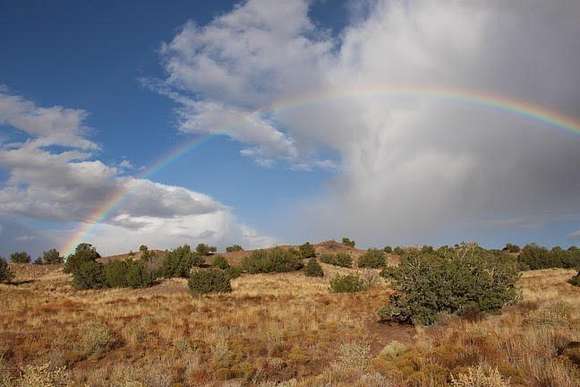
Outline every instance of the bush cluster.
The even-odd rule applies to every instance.
[[[315,258],[310,258],[304,268],[304,272],[305,276],[312,277],[322,277],[324,276],[324,272],[322,268]]]
[[[573,246],[566,250],[559,247],[555,247],[550,250],[544,247],[533,244],[528,244],[520,252],[518,259],[521,270],[533,270],[551,268],[576,268],[580,267],[580,249],[574,246]]]
[[[11,254],[10,259],[13,263],[25,264],[31,262],[31,258],[29,254],[23,251],[19,252],[15,252]]]
[[[226,270],[230,268],[230,265],[224,256],[220,255],[217,255],[214,259],[212,263],[212,266],[222,270]]]
[[[342,240],[342,244],[346,246],[348,246],[354,248],[356,243],[355,242],[355,241],[350,239],[347,237],[343,237]]]
[[[388,254],[392,253],[393,251],[392,247],[390,246],[385,246],[383,249],[384,252]]]
[[[278,247],[267,250],[256,250],[250,255],[243,258],[241,266],[242,270],[252,274],[258,273],[287,272],[299,270],[303,267],[300,254],[296,249],[285,249]]]
[[[312,245],[308,242],[307,242],[300,246],[299,247],[299,251],[302,258],[311,258],[316,256],[316,253],[313,245]]]
[[[60,255],[59,251],[53,248],[47,251],[44,251],[41,258],[42,264],[61,264],[64,262],[64,258]]]
[[[202,256],[208,256],[216,252],[217,250],[218,249],[214,246],[210,246],[206,244],[202,243],[199,243],[196,247],[196,251],[198,255]]]
[[[443,312],[460,314],[476,310],[481,312],[496,311],[517,298],[516,283],[518,276],[516,261],[508,256],[492,254],[474,245],[464,245],[459,248],[443,254],[415,252],[403,257],[400,266],[386,268],[382,273],[390,280],[396,292],[390,296],[389,303],[378,311],[382,321],[391,321],[429,325],[435,322],[439,313]]]
[[[13,279],[13,274],[10,269],[7,262],[6,261],[3,257],[0,257],[0,282],[8,282]]]
[[[405,253],[404,249],[398,246],[394,248],[393,251],[394,254],[401,256]]]
[[[576,275],[569,279],[568,282],[574,286],[580,287],[580,270]]]
[[[188,283],[189,289],[193,294],[222,293],[231,292],[232,290],[230,278],[225,271],[217,269],[201,269],[192,271]]]
[[[340,253],[336,254],[323,254],[320,258],[321,262],[337,266],[344,267],[348,267],[348,268],[352,267],[353,261],[351,255],[347,253]]]
[[[241,246],[237,244],[230,246],[226,247],[226,252],[232,252],[243,251],[243,250],[242,246]]]
[[[125,287],[138,288],[142,288],[152,286],[155,280],[156,275],[146,267],[145,262],[141,261],[126,260],[124,261],[113,261],[104,265],[103,269],[105,278],[106,287],[113,288],[121,288]]]
[[[162,275],[167,278],[180,277],[185,278],[189,277],[192,266],[201,266],[204,262],[203,257],[191,250],[190,245],[183,245],[169,252],[168,253],[162,263],[161,270]]]
[[[385,255],[384,251],[377,249],[368,249],[363,255],[359,257],[358,262],[358,268],[380,268],[384,267],[386,262]]]
[[[368,285],[363,278],[359,276],[354,274],[342,275],[338,274],[330,280],[330,290],[335,293],[353,293],[363,291],[368,289]]]
[[[503,251],[510,253],[519,253],[520,251],[520,247],[517,245],[511,243],[507,243],[503,249]]]

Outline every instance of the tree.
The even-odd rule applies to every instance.
[[[82,262],[92,261],[93,262],[100,258],[101,256],[91,244],[85,243],[81,243],[75,248],[75,253],[68,256],[65,263],[64,268],[64,273],[74,273],[77,268],[79,267]]]
[[[500,310],[505,304],[515,301],[517,297],[516,282],[519,276],[515,259],[509,257],[492,254],[477,246],[471,245],[463,245],[457,249],[441,255],[432,253],[424,254],[417,252],[404,256],[399,266],[386,268],[381,274],[391,281],[391,285],[395,291],[389,298],[389,303],[378,312],[382,321],[391,321],[429,325],[435,322],[441,312],[462,314],[474,310],[484,312]]]
[[[0,256],[0,282],[8,282],[12,280],[13,276],[13,274],[10,269],[8,264],[4,258]]]
[[[308,262],[304,268],[304,272],[305,276],[312,277],[322,277],[324,276],[324,272],[322,268],[315,258],[310,258]]]
[[[73,275],[73,284],[76,289],[99,289],[106,286],[106,282],[102,263],[91,260],[83,260],[85,261],[80,261],[78,265],[72,273]]]
[[[350,239],[347,237],[343,237],[342,239],[342,243],[347,246],[354,248],[355,246],[355,241]]]
[[[519,253],[520,251],[520,247],[517,245],[511,243],[507,243],[503,249],[503,251],[510,253]]]
[[[226,252],[232,252],[243,251],[243,250],[242,246],[238,245],[239,244],[234,244],[234,245],[226,247]]]
[[[393,251],[392,247],[388,246],[385,246],[383,250],[385,253],[389,254],[393,252]]]
[[[15,252],[11,254],[10,258],[13,263],[25,264],[31,262],[31,258],[29,254],[23,251],[19,252]]]
[[[44,251],[42,255],[42,263],[45,264],[62,264],[64,260],[64,258],[60,255],[59,251],[53,248],[47,251]]]
[[[203,243],[199,243],[196,247],[196,252],[201,256],[208,256],[217,251],[217,248],[214,246],[210,246]]]
[[[190,245],[183,245],[169,252],[163,261],[161,271],[165,277],[169,278],[176,277],[181,277],[185,278],[189,277],[192,266],[201,266],[204,262],[203,258],[199,255],[191,250]]]
[[[142,253],[144,253],[148,251],[148,247],[146,245],[142,244],[141,246],[140,244],[139,251]]]
[[[310,258],[315,257],[316,253],[315,252],[314,246],[312,245],[308,242],[307,242],[300,246],[299,245],[299,250],[302,257],[303,258]]]

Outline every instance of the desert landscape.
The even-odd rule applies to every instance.
[[[189,290],[187,278],[158,278],[148,287],[80,290],[73,285],[73,275],[65,273],[61,264],[9,264],[14,278],[0,286],[0,381],[3,386],[362,386],[578,386],[580,381],[580,288],[568,282],[577,271],[560,268],[523,271],[517,281],[517,300],[493,313],[442,314],[430,325],[381,322],[377,313],[393,292],[389,281],[380,276],[382,268],[358,268],[365,251],[331,241],[313,245],[316,255],[306,260],[327,260],[330,254],[342,253],[353,257],[353,268],[320,263],[324,277],[306,275],[305,268],[279,273],[242,273],[231,280],[231,291],[199,294]],[[337,275],[357,274],[367,285],[364,289],[342,292],[333,291],[329,283]],[[201,270],[212,271],[212,261],[221,256],[233,267],[238,267],[252,251],[238,251],[206,256]],[[97,259],[103,262],[143,259],[142,252]],[[396,268],[402,257],[386,252],[384,265]],[[166,259],[167,252],[153,253],[160,260]],[[403,251],[403,258],[416,248]]]

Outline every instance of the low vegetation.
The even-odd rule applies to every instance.
[[[310,277],[322,277],[324,276],[324,272],[322,268],[315,258],[310,258],[304,268],[304,272],[305,276]]]
[[[355,242],[355,241],[347,237],[343,237],[342,240],[342,244],[346,246],[354,248],[356,243]]]
[[[3,282],[9,282],[13,277],[12,271],[10,269],[7,262],[6,261],[3,257],[0,257],[0,283]]]
[[[169,278],[179,277],[184,278],[188,278],[192,267],[196,266],[200,266],[204,263],[204,259],[196,252],[192,251],[190,245],[184,245],[170,251],[166,256],[162,263],[161,272],[164,277]]]
[[[365,280],[358,275],[354,274],[350,274],[344,275],[339,274],[330,279],[330,290],[335,293],[354,293],[366,290],[368,289],[368,285]]]
[[[220,255],[217,255],[214,259],[211,265],[219,269],[226,270],[230,268],[230,265],[224,256]]]
[[[216,252],[217,250],[218,249],[214,246],[210,246],[206,244],[203,243],[199,243],[196,247],[196,253],[200,256],[208,256]]]
[[[316,256],[316,254],[314,246],[310,244],[310,242],[303,243],[305,244],[299,246],[299,251],[302,258],[311,258]]]
[[[395,292],[389,298],[389,303],[379,311],[380,320],[430,325],[434,323],[441,313],[462,314],[496,311],[517,299],[517,292],[515,285],[518,278],[518,273],[515,260],[489,253],[475,245],[464,245],[457,249],[441,254],[419,252],[406,255],[398,266],[390,267],[383,271],[383,275],[390,280]]]
[[[248,256],[243,258],[241,266],[242,270],[252,274],[260,273],[285,272],[289,272],[302,269],[303,265],[300,253],[294,249],[287,249],[276,247],[276,248],[265,250],[257,250],[253,252]]]
[[[386,263],[386,257],[384,251],[377,249],[369,249],[359,258],[358,263],[358,267],[363,268],[372,268],[376,269],[384,267]]]
[[[236,244],[231,246],[226,247],[226,252],[234,252],[243,251],[243,249],[241,245]]]
[[[219,293],[227,293],[232,291],[230,280],[230,278],[225,271],[217,269],[200,269],[192,271],[188,283],[190,291],[194,294]]]
[[[29,254],[23,251],[19,252],[15,252],[10,255],[10,258],[11,262],[15,263],[24,264],[29,263],[31,262],[31,258]]]
[[[576,275],[571,278],[570,278],[568,282],[574,286],[580,287],[580,270]]]
[[[534,270],[550,268],[575,268],[580,267],[580,248],[573,246],[565,250],[557,246],[549,250],[547,248],[533,244],[529,244],[524,247],[519,254],[518,259],[521,270]]]
[[[335,254],[322,254],[320,258],[321,262],[328,264],[348,268],[352,267],[353,260],[350,254],[346,253],[339,253]]]

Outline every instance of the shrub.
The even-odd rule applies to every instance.
[[[205,269],[201,270],[196,270],[191,273],[188,284],[190,291],[194,294],[219,293],[231,292],[232,290],[229,276],[222,270],[216,269]]]
[[[128,265],[127,261],[118,260],[120,261],[113,261],[104,265],[103,269],[105,278],[105,283],[107,287],[116,288],[120,288],[127,287],[127,275]]]
[[[161,271],[165,277],[169,278],[176,277],[182,277],[186,278],[188,277],[193,266],[201,266],[203,263],[203,258],[191,250],[190,245],[183,245],[169,252],[163,261]]]
[[[93,246],[87,243],[81,243],[75,248],[75,253],[68,256],[65,263],[64,268],[64,273],[74,273],[81,263],[88,261],[96,261],[96,259],[100,258],[100,255]]]
[[[314,246],[313,246],[308,242],[305,243],[299,247],[299,251],[302,258],[310,258],[315,257],[316,253],[315,252]]]
[[[253,274],[258,273],[283,272],[287,272],[299,270],[304,266],[300,258],[300,254],[294,249],[285,249],[278,247],[267,250],[256,250],[249,256],[243,258],[241,266],[243,270]]]
[[[196,252],[201,256],[208,256],[217,251],[217,247],[207,245],[203,243],[199,243],[196,247]]]
[[[568,282],[573,285],[576,286],[580,287],[580,270],[576,275],[569,279]]]
[[[73,272],[73,284],[76,289],[99,289],[105,287],[106,283],[103,265],[95,261],[87,260],[79,263]]]
[[[491,254],[476,246],[465,245],[455,251],[443,255],[414,253],[404,257],[399,266],[386,268],[385,272],[396,292],[389,297],[389,304],[379,310],[379,315],[382,321],[395,321],[405,323],[416,323],[428,325],[435,322],[439,313],[460,313],[471,312],[475,309],[484,312],[500,310],[506,303],[514,301],[518,295],[515,286],[518,276],[515,260]]]
[[[343,237],[342,239],[342,243],[347,246],[354,248],[355,246],[355,241],[350,239],[346,237]]]
[[[126,275],[126,286],[133,288],[143,288],[152,286],[155,281],[155,274],[150,270],[146,266],[144,262],[140,261],[128,261]]]
[[[226,252],[232,252],[243,251],[243,250],[242,246],[241,246],[237,244],[230,246],[226,247]]]
[[[357,275],[353,274],[343,275],[338,274],[330,280],[330,288],[332,292],[337,293],[352,293],[366,290],[368,287],[364,280]]]
[[[146,252],[147,250],[148,252],[148,247],[145,245],[143,244],[139,246],[139,251],[142,253]]]
[[[13,263],[25,264],[31,262],[31,258],[29,254],[23,251],[21,252],[15,252],[11,254],[10,258]]]
[[[324,275],[322,268],[315,258],[310,258],[304,269],[304,272],[306,276],[311,277],[323,277]]]
[[[510,253],[516,253],[520,252],[520,247],[517,245],[511,243],[507,243],[503,249],[503,251]]]
[[[320,258],[321,262],[337,266],[344,267],[352,267],[352,257],[347,253],[339,253],[335,255],[331,254],[323,254]]]
[[[3,257],[0,257],[0,282],[8,282],[12,280],[13,278],[13,274],[10,269],[7,262],[6,261]]]
[[[64,258],[60,255],[59,251],[53,248],[53,249],[48,250],[43,252],[41,262],[44,264],[62,264],[64,260]]]
[[[560,262],[553,260],[554,256],[545,248],[534,244],[528,244],[522,249],[520,254],[518,258],[519,262],[533,270],[560,266]]]
[[[226,259],[226,258],[221,255],[217,255],[214,259],[212,265],[217,268],[219,269],[226,270],[230,268],[230,265]]]
[[[226,274],[230,279],[234,279],[240,277],[242,273],[242,268],[232,266],[225,270],[224,271]]]
[[[101,355],[111,350],[115,346],[116,341],[110,329],[104,324],[97,322],[92,322],[85,325],[82,330],[82,336],[79,342],[79,348],[80,354],[84,357]]]
[[[385,266],[385,255],[384,251],[377,249],[368,249],[366,253],[359,257],[358,264],[358,268],[381,268]]]
[[[393,251],[392,247],[388,246],[385,246],[383,250],[385,253],[389,254],[393,252]]]

